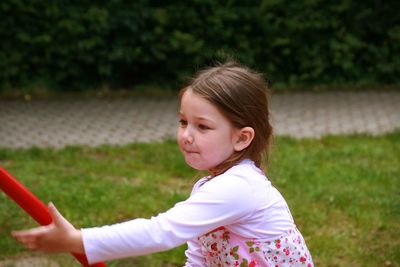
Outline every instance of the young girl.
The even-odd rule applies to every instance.
[[[268,151],[272,134],[269,115],[266,85],[262,75],[233,62],[200,71],[180,93],[179,124],[177,138],[180,149],[188,165],[198,170],[208,170],[209,175],[199,180],[194,186],[189,198],[177,204],[169,210],[149,219],[137,219],[109,226],[77,230],[60,215],[52,204],[48,205],[54,221],[51,225],[18,232],[13,232],[13,236],[29,248],[46,252],[69,252],[86,254],[89,263],[93,263],[117,258],[137,256],[163,251],[179,246],[187,241],[188,248],[185,253],[187,257],[186,266],[313,266],[312,259],[301,234],[295,225],[286,202],[279,192],[273,187],[261,169],[262,158]]]

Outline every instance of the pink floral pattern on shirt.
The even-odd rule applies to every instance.
[[[210,267],[225,266],[236,266],[243,267],[270,266],[274,267],[289,266],[313,267],[312,259],[301,233],[295,228],[275,240],[262,241],[254,239],[244,240],[240,237],[230,232],[224,227],[220,227],[198,238],[200,242],[203,254],[206,262],[206,266]]]

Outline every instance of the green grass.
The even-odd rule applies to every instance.
[[[297,140],[281,137],[276,139],[270,157],[268,175],[287,200],[297,224],[304,236],[317,266],[398,266],[400,256],[400,132],[376,137],[360,135],[350,136],[329,136],[318,140],[312,139]],[[43,149],[15,150],[0,150],[0,164],[21,181],[44,202],[53,201],[62,213],[77,227],[87,227],[118,222],[137,217],[149,217],[167,209],[177,202],[187,197],[196,178],[196,172],[186,166],[174,141],[168,141],[163,143],[136,144],[120,147],[103,146],[99,148],[69,147],[61,150]],[[30,227],[37,225],[1,192],[0,197],[0,259],[30,255],[8,235],[11,230]],[[185,245],[170,251],[141,257],[108,262],[108,266],[183,266]],[[61,255],[50,257],[64,266],[79,266],[72,257]]]

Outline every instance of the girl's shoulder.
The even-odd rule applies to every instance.
[[[241,173],[245,174],[250,172],[253,176],[255,173],[259,175],[264,175],[263,171],[255,165],[254,161],[253,161],[249,159],[245,159],[228,169],[227,171],[220,175],[237,173]]]
[[[203,185],[208,181],[210,180],[210,177],[208,176],[204,177],[203,177],[196,182],[193,187],[192,192],[192,193],[196,191]]]
[[[234,166],[229,169],[224,173],[219,176],[224,177],[238,177],[252,184],[254,183],[263,182],[269,182],[268,179],[264,173],[261,169],[257,167],[253,161],[248,159],[245,159],[238,164]]]
[[[223,173],[215,177],[207,176],[200,179],[196,182],[193,188],[193,191],[196,191],[204,185],[211,186],[211,184],[218,184],[219,186],[224,185],[230,187],[235,185],[240,187],[245,186],[253,187],[258,184],[262,183],[265,184],[265,183],[269,184],[269,180],[265,175],[259,168],[255,166],[254,162],[246,159],[242,161],[238,164],[232,167]]]

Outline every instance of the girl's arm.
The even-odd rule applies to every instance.
[[[81,229],[85,252],[89,263],[92,263],[127,257],[132,257],[164,251],[181,245],[202,235],[216,228],[243,220],[252,214],[258,204],[254,199],[252,188],[246,180],[230,175],[224,177],[215,178],[202,186],[197,190],[186,200],[178,203],[172,208],[149,219],[140,218],[116,224],[99,227]],[[198,243],[189,244],[189,248],[186,252],[188,259],[185,266],[204,266],[204,259]],[[241,192],[239,194],[231,192]]]
[[[13,231],[12,236],[16,238],[20,242],[29,249],[48,253],[67,252],[84,254],[84,250],[81,231],[78,230],[61,215],[53,204],[49,203],[49,212],[53,220],[53,222],[49,225],[21,231]]]

